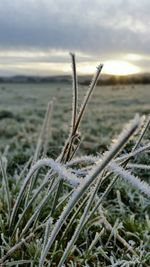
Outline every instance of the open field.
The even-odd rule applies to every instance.
[[[56,157],[68,133],[70,125],[72,102],[72,85],[64,84],[1,84],[0,87],[0,141],[1,151],[6,145],[10,145],[10,151],[14,152],[16,146],[20,149],[24,148],[21,154],[25,156],[30,155],[33,153],[42,122],[46,109],[48,101],[54,100],[54,103],[52,119],[52,134],[49,145],[49,155]],[[144,114],[150,114],[150,86],[132,86],[111,86],[97,87],[90,101],[81,125],[81,130],[84,140],[82,143],[81,150],[87,153],[95,153],[105,149],[114,135],[118,134],[122,128],[123,124],[133,117],[135,113]],[[79,102],[81,103],[87,87],[81,87],[79,90]]]
[[[149,200],[125,182],[118,180],[108,196],[103,202],[104,212],[110,224],[105,225],[104,218],[99,218],[97,214],[91,219],[81,234],[67,262],[64,266],[69,267],[75,267],[84,266],[88,267],[113,266],[135,266],[143,267],[150,266],[150,209]],[[68,135],[70,129],[70,125],[72,104],[72,85],[64,84],[45,84],[0,84],[0,152],[7,154],[8,164],[8,172],[9,180],[14,179],[23,168],[28,159],[33,156],[48,102],[53,100],[53,107],[48,146],[48,157],[56,159],[60,152]],[[95,90],[91,98],[80,128],[82,139],[82,143],[77,153],[78,156],[91,154],[95,156],[105,151],[109,146],[111,140],[119,134],[125,123],[134,117],[135,113],[142,115],[146,115],[150,114],[150,85],[135,85],[127,86],[120,85],[116,86],[98,86]],[[41,238],[40,233],[37,233],[38,238],[36,242],[33,241],[29,244],[24,244],[24,252],[18,251],[12,255],[12,260],[32,260],[32,263],[26,263],[22,266],[38,266],[38,262],[41,250]],[[56,266],[64,248],[69,240],[65,240],[59,245],[57,241],[53,248],[53,262],[50,266]],[[134,170],[135,174],[139,176],[150,184],[150,170]],[[136,158],[136,163],[145,164],[150,164],[149,154],[147,153]],[[118,240],[118,233],[132,246],[134,253],[130,252],[128,247]],[[79,89],[79,103],[80,105],[87,89],[87,87],[81,86]],[[148,130],[142,142],[143,145],[147,144],[150,139],[149,130]],[[49,214],[49,206],[47,204],[38,222],[42,220],[42,216]],[[5,208],[0,199],[0,208],[4,218]],[[73,224],[69,234],[70,238],[75,229],[76,224]],[[4,236],[8,234],[4,226],[1,218],[1,228],[3,227]],[[16,193],[18,189],[12,186],[13,182],[11,180],[12,192]],[[130,151],[133,140],[131,140],[131,144],[126,149]],[[58,217],[57,211],[54,220]],[[17,231],[14,239],[17,239]],[[95,239],[95,244],[91,242]],[[99,236],[96,241],[96,236]],[[6,237],[6,242],[9,242]],[[106,187],[107,183],[103,186]],[[82,209],[79,213],[80,216]]]

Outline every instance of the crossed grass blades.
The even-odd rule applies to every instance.
[[[103,206],[110,192],[121,177],[125,182],[124,187],[132,186],[135,190],[134,195],[138,190],[140,193],[141,201],[146,198],[148,202],[150,198],[150,185],[133,174],[134,169],[143,169],[148,172],[150,165],[129,162],[134,159],[137,159],[139,155],[145,154],[150,151],[150,143],[142,144],[143,138],[149,127],[150,117],[146,118],[140,118],[137,114],[134,118],[123,130],[119,137],[111,144],[109,149],[104,153],[95,157],[91,155],[76,157],[82,138],[79,127],[88,103],[94,90],[103,66],[99,65],[85,96],[82,104],[79,110],[78,105],[78,84],[76,70],[75,54],[71,54],[73,74],[73,87],[72,118],[69,136],[65,143],[60,155],[54,160],[46,157],[48,148],[48,140],[53,103],[49,102],[35,152],[24,167],[17,181],[10,179],[7,174],[7,159],[3,153],[0,158],[1,180],[1,188],[0,188],[2,212],[0,217],[1,237],[1,255],[0,266],[59,266],[57,267],[67,266],[149,266],[150,262],[150,254],[148,251],[150,244],[149,232],[146,232],[145,239],[137,242],[138,235],[130,232],[126,235],[124,231],[123,226],[118,217],[113,225],[108,221],[106,208]],[[117,190],[117,196],[121,212],[124,210],[120,190]],[[146,220],[150,230],[150,224],[149,215],[146,213]],[[130,152],[124,152],[129,143]]]

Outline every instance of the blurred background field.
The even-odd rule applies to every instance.
[[[23,164],[34,152],[38,135],[40,131],[48,101],[53,100],[53,112],[52,116],[48,155],[54,158],[56,158],[62,147],[69,130],[69,125],[71,117],[72,85],[67,83],[53,83],[21,84],[0,84],[0,150],[3,151],[8,144],[9,148],[9,159],[12,165]],[[117,85],[115,86],[97,86],[97,87],[89,103],[89,107],[86,112],[81,125],[81,130],[83,138],[79,153],[86,154],[91,153],[95,154],[105,150],[111,139],[113,137],[122,129],[123,124],[133,117],[135,113],[144,114],[150,114],[150,85]],[[87,88],[87,86],[79,86],[79,103],[81,103]]]
[[[15,145],[21,146],[24,145],[24,153],[27,148],[33,149],[39,133],[46,109],[48,101],[53,101],[53,112],[51,125],[52,129],[52,140],[57,140],[56,147],[53,147],[51,153],[56,153],[59,146],[63,145],[63,141],[69,130],[69,126],[71,115],[71,107],[72,90],[71,85],[65,84],[5,84],[0,86],[0,124],[1,146],[2,147],[9,144],[10,148]],[[111,86],[97,87],[90,101],[88,109],[82,122],[81,130],[84,137],[84,144],[82,149],[87,150],[89,149],[95,152],[101,147],[105,146],[110,143],[110,138],[121,129],[123,124],[133,117],[135,113],[144,114],[150,114],[150,86],[139,86],[135,85],[127,86],[117,86]],[[79,90],[79,103],[81,103],[87,87],[82,86]]]

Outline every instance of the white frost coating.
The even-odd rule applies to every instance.
[[[102,155],[97,157],[95,156],[90,155],[88,156],[77,157],[72,160],[66,164],[67,168],[69,166],[75,165],[81,163],[92,163],[94,164],[101,159]],[[128,158],[136,156],[136,155],[141,153],[145,151],[149,151],[150,149],[150,145],[146,145],[144,146],[139,148],[134,151],[124,155],[117,157],[116,157],[115,161],[119,161],[124,160]]]
[[[139,127],[140,122],[140,118],[138,114],[136,114],[133,120],[132,120],[127,124],[125,126],[123,130],[119,136],[113,140],[112,144],[111,145],[109,150],[110,150],[112,146],[116,143],[118,143],[127,135],[129,130],[132,124],[136,129]]]
[[[14,220],[14,218],[20,203],[22,199],[27,186],[32,176],[36,171],[42,167],[46,166],[51,168],[55,172],[64,180],[69,183],[72,187],[77,187],[81,180],[78,178],[64,167],[63,165],[57,162],[50,158],[45,158],[47,159],[42,159],[37,161],[32,167],[29,172],[22,186],[16,201],[14,206],[12,212],[10,220],[10,226],[11,226]]]
[[[128,163],[127,168],[135,169],[139,169],[150,170],[150,165],[138,164],[129,164]]]
[[[36,166],[40,166],[40,167],[44,166],[48,166],[52,168],[54,172],[55,172],[64,180],[69,183],[72,187],[76,187],[80,182],[80,179],[75,176],[77,175],[75,175],[70,171],[66,169],[66,167],[50,158],[46,159],[42,159],[38,161],[37,162],[33,167],[34,168],[36,168]]]
[[[146,151],[149,151],[150,149],[150,145],[147,145],[142,147],[138,149],[136,149],[136,150],[132,152],[121,156],[116,158],[117,161],[123,160],[129,158],[136,156],[136,155]]]
[[[123,179],[131,184],[138,189],[143,193],[149,198],[150,198],[150,185],[143,181],[142,181],[137,177],[136,177],[133,175],[128,171],[127,171],[113,162],[114,163],[110,163],[109,165],[111,169],[111,170],[122,177]]]
[[[104,162],[106,158],[110,156],[109,155],[113,149],[118,146],[118,144],[122,143],[122,140],[125,140],[129,134],[129,133],[133,128],[133,132],[138,127],[140,122],[140,118],[138,114],[137,113],[133,120],[130,121],[126,127],[119,136],[117,140],[117,142],[112,144],[108,151],[105,152],[102,156],[103,157],[95,158],[98,160],[95,163],[94,167],[91,169],[85,177],[84,180],[82,180],[74,193],[75,195],[76,193],[76,192],[80,191],[82,187],[86,184],[89,179],[90,181],[90,177],[92,177],[99,167],[103,160]],[[89,159],[93,160],[93,157],[83,157],[83,159]],[[109,161],[108,165],[111,164]]]
[[[81,163],[94,163],[100,159],[100,157],[90,156],[81,156],[83,157],[79,157],[75,158],[68,163],[67,162],[66,166],[70,166]]]

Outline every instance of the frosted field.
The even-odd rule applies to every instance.
[[[122,267],[150,267],[150,207],[149,203],[150,187],[150,154],[148,150],[131,158],[127,167],[130,171],[122,170],[127,178],[118,177],[122,171],[116,158],[119,154],[115,155],[115,161],[118,165],[114,173],[108,166],[99,173],[82,194],[72,207],[68,206],[82,189],[83,181],[88,181],[91,174],[90,170],[96,166],[86,162],[78,162],[75,166],[59,165],[59,161],[54,161],[58,156],[68,135],[70,128],[72,101],[72,85],[66,84],[0,84],[0,151],[2,156],[0,163],[0,177],[1,181],[0,194],[0,230],[1,234],[0,257],[7,261],[6,266],[47,267],[62,267],[61,260],[65,263],[64,267]],[[81,133],[82,141],[76,156],[91,155],[92,159],[99,156],[108,149],[112,139],[118,135],[126,123],[138,112],[140,116],[150,114],[150,86],[119,86],[97,87],[91,98],[79,129]],[[32,169],[30,165],[26,165],[27,161],[33,157],[47,106],[49,101],[53,101],[53,108],[48,141],[48,150],[47,154],[53,172],[48,179],[52,179],[52,183],[46,179],[50,165],[42,166],[33,176],[33,188],[24,187],[24,183]],[[75,245],[71,247],[67,257],[64,252],[68,243],[81,225],[82,217],[94,191],[93,188],[100,182],[96,193],[85,217],[84,222],[98,201],[102,199],[100,208],[96,210],[80,230]],[[125,146],[121,147],[121,153],[126,156],[131,151],[138,139],[137,133]],[[147,146],[150,140],[149,127],[139,146]],[[81,86],[79,90],[79,108],[88,87]],[[61,189],[57,191],[56,186],[65,174],[68,180],[64,180]],[[54,238],[58,220],[61,224],[58,235]],[[45,164],[48,159],[44,159],[41,152],[40,157],[40,164]],[[117,177],[116,182],[109,188],[110,184]],[[68,217],[62,218],[67,209]],[[16,249],[17,242],[21,242],[20,246]],[[35,168],[39,163],[32,162]],[[20,203],[16,207],[13,203]],[[45,139],[42,144],[44,149]],[[22,237],[27,241],[22,242]],[[37,180],[34,184],[34,176]],[[10,189],[10,197],[7,196]],[[79,183],[78,189],[75,184]],[[7,181],[9,190],[7,192]],[[126,127],[126,131],[131,128]],[[97,166],[101,164],[99,160]],[[17,200],[18,195],[21,200]],[[29,234],[33,235],[31,239]]]

